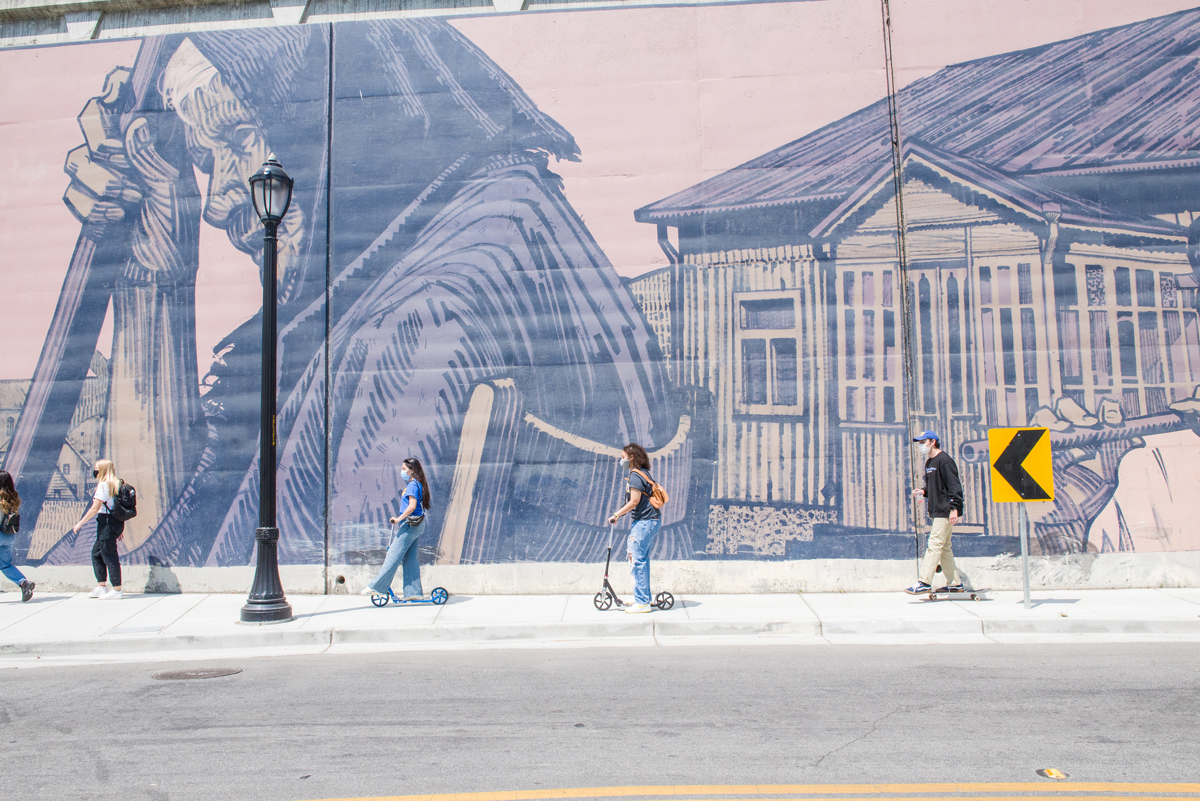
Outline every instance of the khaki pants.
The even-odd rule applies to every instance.
[[[926,553],[920,567],[919,577],[921,581],[931,585],[934,577],[937,565],[941,564],[943,574],[948,585],[959,584],[951,545],[952,527],[949,518],[938,517],[933,519],[931,531],[928,540]]]

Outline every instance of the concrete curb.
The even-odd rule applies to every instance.
[[[996,620],[972,619],[921,621],[881,618],[834,620],[671,620],[635,619],[588,622],[513,623],[379,627],[333,627],[300,631],[267,625],[246,631],[189,635],[105,635],[94,639],[30,641],[0,644],[0,660],[40,657],[135,656],[145,654],[204,652],[228,650],[300,648],[322,650],[331,646],[362,645],[422,646],[482,644],[495,645],[544,642],[564,644],[603,641],[614,644],[651,643],[657,638],[702,638],[707,645],[722,639],[820,637],[886,638],[890,642],[911,638],[918,643],[930,637],[958,638],[971,636],[1008,635],[1131,637],[1141,639],[1147,636],[1200,638],[1200,616],[1196,620],[1060,619],[1027,620],[1007,619]]]

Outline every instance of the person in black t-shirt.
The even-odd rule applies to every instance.
[[[623,448],[621,465],[629,471],[626,479],[627,485],[626,504],[609,518],[609,524],[615,524],[622,515],[632,512],[633,523],[627,541],[627,550],[635,584],[634,603],[626,608],[626,612],[634,614],[650,612],[651,604],[649,555],[661,524],[661,512],[649,502],[654,488],[649,471],[649,458],[645,450],[637,443],[630,443]]]
[[[952,528],[961,518],[963,511],[963,490],[956,464],[950,456],[940,449],[940,439],[934,431],[924,431],[914,439],[925,456],[925,488],[913,490],[912,497],[923,497],[932,525],[925,555],[920,567],[918,583],[906,590],[910,594],[922,594],[929,591],[937,566],[940,562],[949,592],[961,592],[965,589],[958,576],[951,545]]]

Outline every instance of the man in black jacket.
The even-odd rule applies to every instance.
[[[951,545],[952,529],[961,517],[963,510],[963,491],[957,467],[953,459],[940,448],[940,439],[934,431],[924,431],[913,439],[926,456],[925,469],[925,488],[913,490],[912,497],[923,497],[932,523],[925,556],[921,564],[918,583],[905,591],[915,595],[929,592],[936,568],[940,562],[949,592],[962,592],[964,587],[957,574]]]

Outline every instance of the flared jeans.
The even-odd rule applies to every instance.
[[[424,517],[417,526],[411,526],[404,520],[399,525],[399,529],[389,545],[384,563],[378,575],[368,586],[379,594],[386,594],[391,585],[397,571],[402,566],[403,591],[402,598],[412,598],[423,597],[418,556],[418,541],[426,526],[426,520]]]

